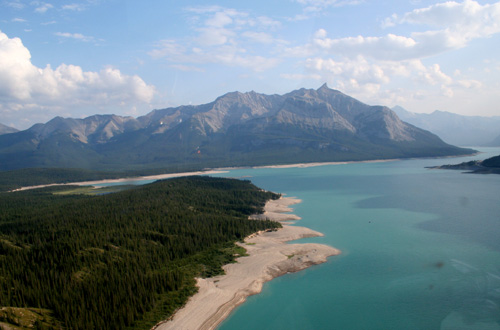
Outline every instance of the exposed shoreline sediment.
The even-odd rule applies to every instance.
[[[293,226],[283,223],[283,228],[276,231],[256,233],[247,237],[241,245],[247,250],[248,256],[238,258],[237,263],[225,265],[224,269],[227,274],[205,279],[197,279],[198,293],[191,297],[185,306],[176,312],[172,319],[161,322],[153,328],[163,330],[172,329],[181,330],[214,329],[230,314],[233,309],[244,302],[248,296],[259,293],[264,283],[274,278],[290,272],[295,272],[326,261],[328,256],[339,255],[340,251],[327,245],[311,243],[301,244],[286,244],[286,242],[302,238],[323,236],[323,234],[304,227]],[[266,218],[280,222],[301,219],[295,215],[283,213],[292,211],[290,206],[301,201],[293,198],[281,198],[277,200],[271,200],[266,203],[264,214],[251,218]]]

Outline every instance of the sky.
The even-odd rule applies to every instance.
[[[191,104],[209,103],[224,94],[232,91],[283,94],[299,88],[319,88],[323,83],[370,105],[400,106],[415,113],[429,113],[438,110],[473,116],[500,116],[500,1],[492,1],[360,0],[184,1],[81,0],[60,1],[0,0],[0,123],[24,130],[36,123],[44,123],[56,116],[82,118],[96,114],[113,114],[137,117],[156,109]]]

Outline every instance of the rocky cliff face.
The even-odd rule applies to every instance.
[[[113,115],[95,115],[84,119],[79,119],[56,117],[45,124],[37,124],[31,127],[28,131],[32,132],[37,139],[43,140],[55,134],[66,134],[83,143],[105,143],[113,137],[126,131],[135,130],[141,128],[141,124],[137,120],[132,117],[124,117]]]
[[[56,117],[45,124],[37,124],[26,131],[10,134],[4,140],[0,135],[0,155],[4,169],[37,166],[99,167],[104,164],[112,169],[116,166],[129,168],[193,164],[204,165],[247,165],[312,161],[328,161],[404,157],[432,156],[467,153],[468,151],[447,145],[436,136],[400,120],[396,114],[387,107],[367,105],[338,91],[330,89],[325,85],[317,89],[300,89],[284,95],[266,95],[253,92],[244,93],[234,92],[226,94],[207,104],[195,106],[185,106],[157,110],[138,118],[109,115],[99,115],[78,119]],[[9,161],[9,157],[17,157],[16,162]]]

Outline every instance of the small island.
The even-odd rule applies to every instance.
[[[456,170],[469,171],[466,173],[485,174],[500,174],[500,155],[498,156],[492,157],[482,161],[475,160],[458,164],[450,165],[451,164],[432,167],[427,167],[433,169],[447,169]]]

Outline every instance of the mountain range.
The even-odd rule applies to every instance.
[[[396,112],[401,119],[416,126],[430,131],[437,135],[446,142],[454,145],[465,146],[500,146],[500,116],[492,117],[470,116],[465,116],[443,111],[437,110],[429,114],[410,112],[399,106],[397,106],[391,109]]]
[[[474,151],[446,144],[434,134],[404,122],[389,108],[382,106],[369,106],[336,90],[330,89],[326,84],[318,89],[299,89],[283,95],[267,95],[254,92],[232,92],[219,97],[209,104],[182,106],[156,110],[137,118],[112,115],[96,115],[82,119],[65,118],[57,117],[44,124],[37,124],[26,130],[0,135],[0,170],[6,170],[35,167],[80,168],[109,170],[167,168],[191,168],[280,164],[302,162],[361,160],[436,156],[466,154]]]

